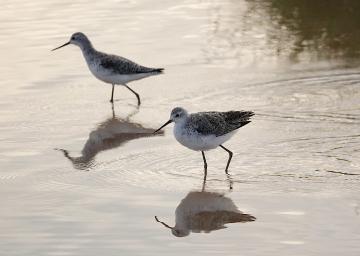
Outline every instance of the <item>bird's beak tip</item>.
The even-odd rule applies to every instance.
[[[64,44],[51,50],[52,51],[54,51],[61,48],[70,44],[70,42],[68,42]]]
[[[162,128],[173,122],[171,119],[168,121],[158,129],[152,133],[154,134],[161,130]]]

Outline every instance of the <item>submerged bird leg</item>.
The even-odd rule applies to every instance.
[[[221,145],[219,145],[220,147],[229,153],[229,156],[225,171],[226,174],[228,174],[228,168],[232,158],[233,154],[232,152],[223,146]]]
[[[207,164],[204,151],[200,151],[202,152],[202,155],[204,163],[204,181],[206,181],[207,173]]]
[[[113,103],[114,90],[115,84],[112,84],[112,92],[110,102]]]
[[[233,187],[233,181],[230,175],[231,174],[227,174],[227,178],[229,182],[229,191],[232,191]]]
[[[111,102],[112,114],[113,119],[115,119],[116,115],[115,114],[114,106],[113,102]]]
[[[137,93],[125,84],[123,85],[133,93],[136,95],[138,102],[138,106],[141,104],[140,97],[138,93]]]
[[[204,174],[204,180],[203,181],[202,188],[201,192],[204,192],[206,187],[206,178]]]

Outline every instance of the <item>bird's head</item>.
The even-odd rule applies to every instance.
[[[171,112],[170,116],[170,120],[171,120],[176,123],[181,121],[185,119],[188,115],[187,111],[184,109],[180,107],[178,107],[174,108]]]
[[[59,49],[70,44],[73,44],[78,46],[82,49],[83,49],[87,46],[90,46],[91,44],[89,40],[85,34],[81,32],[75,32],[70,38],[69,42],[66,43],[58,47],[53,49],[52,51]]]
[[[159,131],[166,126],[171,123],[174,122],[176,123],[184,121],[187,118],[188,114],[186,110],[180,107],[176,107],[171,111],[170,118],[167,122],[154,132],[155,133]]]

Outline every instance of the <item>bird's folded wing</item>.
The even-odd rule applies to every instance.
[[[224,135],[241,127],[249,123],[250,121],[250,117],[255,114],[250,111],[230,111],[228,112],[202,112],[190,115],[190,119],[191,121],[187,124],[191,123],[194,129],[201,134],[206,135],[211,135],[220,136]]]
[[[155,72],[159,71],[158,69],[148,68],[140,65],[134,62],[122,57],[114,55],[106,55],[108,56],[103,56],[100,62],[100,66],[107,69],[116,74],[120,74],[124,75],[131,74],[135,74],[144,73]]]
[[[201,113],[191,114],[190,116],[188,124],[193,126],[192,128],[200,134],[205,135],[214,135],[218,136],[218,134],[223,134],[224,130],[225,122],[224,118],[219,114],[221,113],[213,112],[199,112]]]

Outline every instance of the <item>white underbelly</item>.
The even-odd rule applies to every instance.
[[[184,146],[190,149],[197,151],[205,151],[213,149],[224,143],[228,140],[234,135],[236,131],[234,131],[224,135],[216,137],[215,135],[202,135],[196,132],[188,133],[183,129],[176,129],[174,126],[174,135],[177,141]]]
[[[106,83],[115,84],[125,84],[129,82],[141,79],[150,76],[155,75],[155,73],[149,73],[129,74],[115,74],[106,70],[106,69],[101,68],[100,69],[98,65],[89,65],[89,68],[92,74],[97,78],[102,81]]]
[[[94,74],[98,79],[103,81],[107,83],[115,84],[119,84],[121,85],[126,84],[132,81],[138,80],[146,77],[150,75],[148,74],[142,74],[124,75],[112,75]]]

